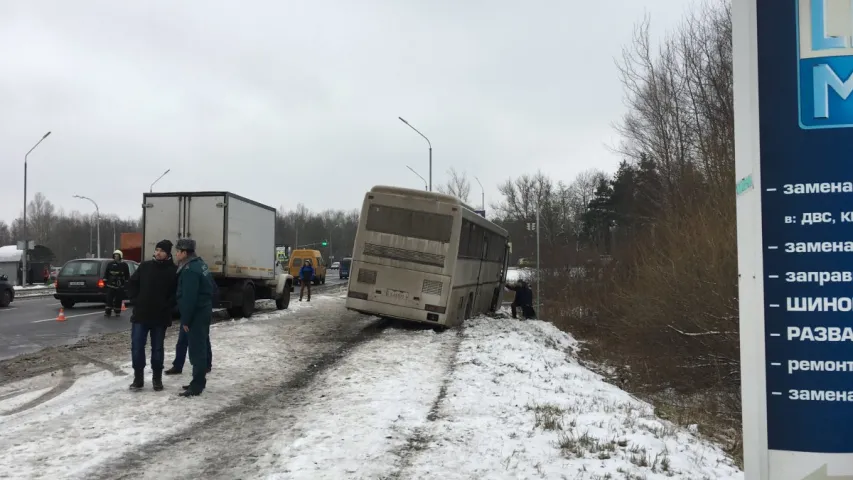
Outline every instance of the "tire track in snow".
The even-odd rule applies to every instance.
[[[457,364],[457,358],[464,335],[464,323],[456,329],[456,339],[452,347],[451,357],[444,375],[442,384],[426,418],[429,423],[420,426],[407,438],[406,446],[392,453],[399,457],[399,467],[388,478],[392,480],[403,479],[405,474],[418,454],[427,449],[433,438],[427,433],[431,423],[439,418],[439,411],[446,396],[448,387],[450,383]]]
[[[193,454],[190,450],[199,450],[211,460],[206,466],[205,470],[217,469],[230,463],[243,456],[243,452],[237,448],[240,443],[254,444],[264,439],[260,437],[269,431],[267,413],[272,409],[279,409],[295,397],[319,375],[345,357],[351,349],[374,338],[387,328],[389,322],[385,320],[375,320],[352,336],[344,339],[337,347],[310,360],[307,367],[279,385],[243,397],[239,402],[219,411],[186,429],[148,443],[137,448],[87,474],[86,479],[135,479],[140,477],[140,473],[150,469],[155,458],[160,455],[177,458]],[[172,472],[184,478],[189,472],[176,471],[180,467]],[[198,478],[211,478],[203,475]]]
[[[59,383],[50,390],[42,395],[16,408],[12,409],[0,414],[0,416],[9,416],[31,409],[48,401],[58,396],[69,389],[74,383],[77,377],[71,369],[66,368],[62,370],[62,374],[60,378]]]

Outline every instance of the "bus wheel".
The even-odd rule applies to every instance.
[[[448,327],[441,325],[442,326],[437,326],[433,327],[433,331],[436,333],[442,333],[446,331]]]

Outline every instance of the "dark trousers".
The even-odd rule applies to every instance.
[[[137,323],[132,324],[131,338],[132,364],[134,370],[142,370],[146,367],[145,349],[148,337],[150,336],[151,342],[151,368],[155,371],[162,371],[164,366],[164,343],[166,331],[166,327],[153,327]]]
[[[176,346],[176,354],[174,362],[173,360],[173,365],[176,370],[182,370],[184,366],[189,345],[189,334],[182,329],[184,328],[179,328],[178,340]],[[206,363],[207,368],[212,368],[212,352],[209,333],[207,337],[206,358],[207,358]]]
[[[108,314],[113,308],[118,312],[122,311],[121,310],[122,302],[124,293],[122,289],[112,288],[106,287],[106,301],[105,310]]]
[[[198,393],[202,392],[206,386],[206,372],[208,365],[208,350],[210,346],[209,336],[210,322],[194,322],[187,335],[188,339],[189,358],[192,365],[192,372],[193,378],[189,385],[191,390]]]
[[[528,305],[519,305],[514,302],[511,305],[512,318],[517,318],[517,308],[521,308],[522,312],[522,316],[526,319],[531,319],[536,317],[535,311],[532,306]]]
[[[311,279],[306,280],[302,279],[301,283],[300,294],[300,301],[303,297],[303,293],[307,287],[308,293],[307,299],[310,301],[311,293]]]

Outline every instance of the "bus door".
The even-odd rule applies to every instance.
[[[478,266],[478,271],[474,297],[472,300],[472,304],[476,304],[479,299],[482,287],[482,275],[483,265],[487,257],[489,247],[488,234],[484,230],[482,240],[482,248]]]
[[[501,301],[502,291],[505,284],[510,251],[511,249],[508,241],[504,246],[504,251],[503,260],[501,263],[501,267],[498,274],[498,284],[494,289],[492,301],[490,305],[490,311],[494,313],[500,308],[502,302]],[[494,248],[498,248],[497,244]]]

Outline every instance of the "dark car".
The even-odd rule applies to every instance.
[[[107,265],[114,260],[101,258],[82,258],[68,261],[59,272],[55,284],[55,292],[54,297],[59,300],[63,308],[71,308],[78,303],[106,303],[106,289],[104,282]],[[137,262],[129,260],[122,260],[128,265],[131,276],[138,266]]]
[[[339,278],[342,279],[349,278],[350,269],[352,258],[346,257],[341,260],[339,267]]]
[[[8,281],[8,277],[5,275],[0,275],[0,307],[8,307],[14,299],[14,288],[12,284]]]

